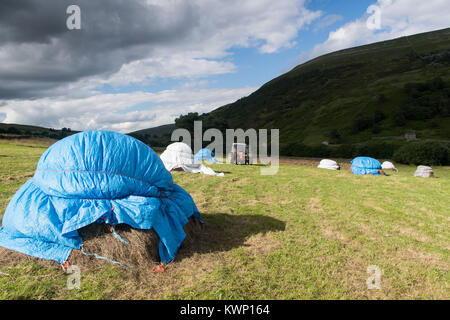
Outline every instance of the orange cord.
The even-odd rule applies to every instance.
[[[66,272],[69,267],[70,266],[68,261],[65,261],[65,262],[61,264],[61,268],[64,269],[62,270]]]
[[[169,267],[172,264],[173,260],[167,264],[162,263],[162,262],[157,266],[151,269],[151,272],[156,272],[154,273],[158,272],[162,273],[166,271]]]

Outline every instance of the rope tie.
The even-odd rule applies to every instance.
[[[115,227],[113,224],[111,227],[111,231],[116,239],[117,239],[123,243],[127,245],[129,245],[129,241],[127,239],[123,238],[116,232]]]
[[[104,257],[95,253],[88,253],[84,251],[84,248],[82,244],[81,249],[81,251],[83,255],[94,257],[98,259],[107,261],[111,263],[119,265],[126,268],[134,268],[134,266],[128,265],[122,263],[111,259],[106,257]]]

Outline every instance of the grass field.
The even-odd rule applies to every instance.
[[[149,273],[144,279],[131,271],[107,264],[97,270],[81,271],[81,290],[68,290],[66,286],[67,277],[56,262],[54,267],[46,267],[34,262],[24,261],[6,263],[0,259],[0,299],[449,299],[450,235],[449,231],[450,209],[450,167],[435,168],[436,179],[413,178],[414,166],[399,166],[399,172],[386,177],[355,176],[345,170],[336,172],[317,169],[313,167],[283,164],[275,176],[260,176],[260,166],[236,166],[224,165],[212,165],[215,170],[225,172],[225,177],[214,177],[183,173],[173,173],[174,180],[192,195],[207,225],[204,232],[196,237],[193,249],[188,252],[181,250],[174,264],[164,273]],[[18,188],[32,176],[37,162],[46,147],[27,143],[0,142],[0,217],[5,210],[9,200]],[[366,269],[373,264],[381,269],[381,290],[369,290],[366,283],[369,276]]]

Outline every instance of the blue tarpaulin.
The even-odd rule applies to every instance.
[[[52,145],[40,158],[34,176],[23,185],[12,198],[5,212],[0,231],[0,246],[36,257],[63,262],[67,260],[72,250],[81,248],[82,240],[77,230],[95,222],[106,221],[112,225],[125,223],[136,229],[153,229],[159,236],[159,252],[161,261],[166,263],[172,261],[180,245],[186,236],[183,227],[191,216],[199,218],[199,212],[190,195],[180,187],[174,184],[171,176],[156,153],[145,144],[129,136],[109,131],[86,131],[68,137]]]
[[[206,148],[204,148],[200,150],[195,154],[195,158],[200,161],[202,160],[206,160],[206,161],[218,163],[219,162],[218,160],[214,158],[214,153],[210,150]]]
[[[378,171],[382,169],[381,163],[377,160],[369,157],[357,157],[351,161],[351,168],[352,172],[356,175],[361,175],[372,174],[378,176],[380,172]]]

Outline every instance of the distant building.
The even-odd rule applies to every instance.
[[[416,133],[406,133],[405,136],[406,141],[415,141],[417,140]]]

